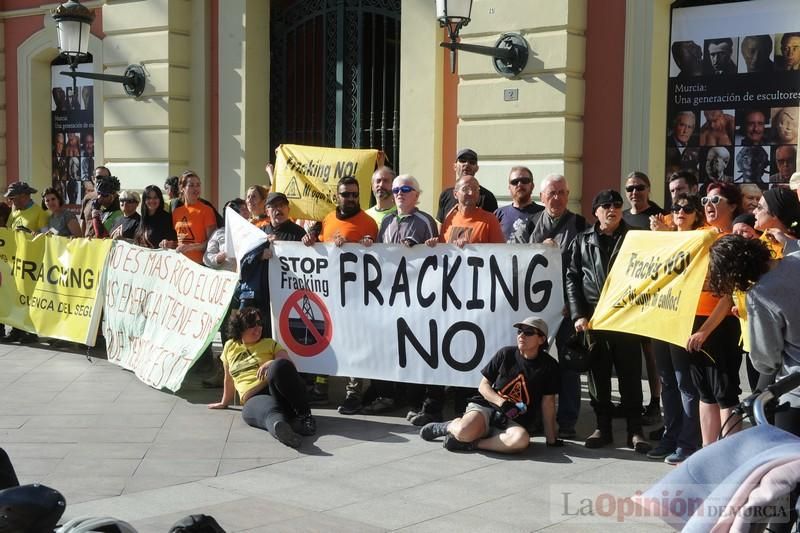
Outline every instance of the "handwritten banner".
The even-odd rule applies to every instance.
[[[208,269],[170,250],[151,250],[116,240],[109,256],[105,282],[105,315],[103,331],[107,344],[108,360],[134,372],[140,380],[153,387],[177,391],[189,369],[209,345],[220,326],[232,298],[237,279],[235,273]]]
[[[377,164],[382,164],[382,155],[378,150],[368,149],[364,150],[328,148],[287,144],[278,146],[273,190],[284,193],[290,201],[292,217],[310,220],[321,220],[336,207],[337,182],[344,176],[355,176],[362,192],[360,200],[362,209],[368,208],[371,188],[371,176]]]
[[[305,372],[411,382],[475,387],[481,379],[480,370],[500,347],[516,344],[514,323],[534,314],[547,321],[552,337],[562,319],[563,300],[561,258],[558,248],[541,245],[469,245],[461,249],[451,245],[423,246],[377,245],[367,248],[347,244],[340,248],[321,244],[308,247],[298,243],[276,241],[268,270],[273,314],[273,330],[278,341],[286,347],[299,370]]]
[[[605,284],[590,324],[590,328],[633,333],[683,346],[690,335],[700,293],[707,273],[709,258],[708,249],[718,235],[709,229],[683,232],[628,231]]]
[[[50,235],[39,235],[34,238],[23,232],[0,228],[0,263],[5,265],[0,271],[0,294],[3,304],[0,308],[0,322],[45,337],[65,340],[90,345],[95,344],[102,302],[97,300],[99,284],[111,241],[102,240],[71,239]]]

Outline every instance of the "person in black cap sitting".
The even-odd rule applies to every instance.
[[[588,329],[590,319],[598,302],[605,281],[630,227],[624,222],[622,210],[623,199],[617,191],[608,189],[599,192],[593,199],[592,208],[597,221],[593,226],[578,234],[572,245],[570,263],[566,276],[566,288],[570,311],[576,332]],[[586,448],[598,448],[612,443],[612,419],[611,384],[612,366],[617,372],[621,400],[627,421],[628,445],[639,453],[647,453],[652,448],[642,434],[642,417],[641,356],[637,337],[626,333],[603,331],[596,336],[600,347],[589,371],[589,392],[597,420],[597,428],[585,441]]]
[[[458,151],[456,160],[453,166],[456,176],[456,182],[464,175],[476,176],[479,169],[477,153],[473,150],[468,148],[464,148]],[[457,202],[453,193],[455,187],[449,187],[440,194],[436,218],[441,224],[450,211],[456,206]],[[480,188],[477,206],[493,214],[498,208],[497,200],[491,191],[481,186]]]
[[[546,351],[548,344],[548,327],[543,319],[531,316],[513,325],[517,328],[516,345],[500,349],[482,370],[483,377],[478,388],[480,395],[472,397],[463,416],[447,422],[433,422],[425,425],[420,431],[421,438],[428,441],[445,436],[443,446],[450,451],[470,451],[478,449],[503,453],[518,453],[526,450],[530,442],[530,436],[526,427],[532,424],[536,411],[541,410],[547,446],[563,446],[563,441],[556,438],[555,404],[560,382],[557,363]]]

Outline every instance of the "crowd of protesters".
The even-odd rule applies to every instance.
[[[650,198],[650,177],[639,171],[628,174],[623,191],[602,190],[592,199],[591,221],[568,208],[570,190],[564,176],[552,173],[539,181],[539,203],[534,201],[534,176],[528,167],[514,166],[507,177],[511,204],[499,208],[494,194],[478,182],[478,154],[469,148],[456,153],[454,186],[441,192],[436,218],[417,208],[422,191],[416,178],[381,167],[371,177],[372,208],[362,211],[359,181],[344,176],[337,185],[336,208],[320,222],[292,221],[288,197],[258,184],[225,204],[265,233],[268,242],[239,259],[239,284],[221,334],[224,346],[213,375],[202,383],[223,389],[221,400],[209,408],[226,408],[239,393],[246,423],[268,431],[285,445],[296,447],[317,428],[309,407],[329,403],[328,377],[297,374],[284,348],[270,338],[270,300],[267,276],[272,241],[344,243],[421,245],[498,243],[543,244],[559,248],[563,261],[564,318],[554,332],[537,316],[509,325],[509,341],[516,329],[516,342],[488,357],[477,389],[409,384],[348,377],[339,413],[377,415],[408,405],[407,421],[419,427],[422,439],[444,438],[444,447],[451,451],[485,450],[512,453],[527,449],[531,434],[543,431],[548,446],[562,446],[565,439],[575,439],[581,401],[581,373],[547,354],[549,338],[561,353],[571,337],[587,330],[607,277],[627,234],[632,230],[671,231],[712,230],[717,238],[712,247],[712,266],[698,303],[692,333],[683,347],[622,332],[593,331],[596,342],[588,377],[588,392],[597,425],[585,439],[586,448],[601,448],[613,444],[612,419],[625,418],[628,447],[652,459],[677,464],[717,439],[722,430],[736,431],[742,427],[734,411],[741,393],[739,371],[744,359],[751,388],[764,387],[778,376],[800,369],[795,323],[789,330],[790,339],[765,317],[790,304],[791,294],[773,271],[782,262],[794,265],[800,228],[800,172],[791,178],[790,188],[761,189],[716,181],[700,186],[693,173],[682,171],[668,177],[669,207],[665,211]],[[236,271],[237,262],[226,255],[224,218],[202,195],[200,176],[188,170],[142,192],[121,189],[119,180],[103,166],[95,168],[92,192],[86,194],[77,216],[67,209],[57,189],[47,188],[36,201],[37,190],[23,182],[11,183],[0,206],[0,224],[22,231],[63,236],[120,239],[150,248],[171,249],[208,268]],[[778,424],[800,435],[800,400]],[[5,342],[32,342],[36,336],[13,328]],[[650,402],[643,405],[642,361],[647,372]],[[618,377],[620,402],[612,403],[612,373]],[[510,396],[509,387],[523,380],[522,395]],[[445,416],[447,397],[452,397],[454,417]],[[645,435],[643,427],[663,421],[663,426]]]

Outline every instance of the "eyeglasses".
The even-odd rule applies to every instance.
[[[625,188],[626,192],[631,193],[635,191],[640,192],[641,192],[647,189],[646,185],[638,184],[639,185],[634,185],[626,186]]]
[[[690,214],[695,212],[695,208],[693,206],[687,205],[674,205],[670,208],[673,213],[677,213],[681,211],[682,211],[686,214]]]
[[[121,199],[120,202],[122,204],[134,204],[139,203],[134,199]]]
[[[720,196],[706,196],[701,198],[701,203],[704,207],[705,206],[709,203],[716,205],[722,200],[727,201],[726,197]]]
[[[340,192],[338,193],[342,198],[357,199],[359,196],[359,192]]]
[[[613,202],[611,202],[600,204],[599,208],[600,207],[606,210],[613,208],[618,209],[622,208],[623,202],[617,201]]]
[[[415,191],[415,189],[411,186],[407,185],[403,185],[401,186],[392,188],[391,190],[394,195],[396,195],[402,192],[402,193],[407,194]]]
[[[527,185],[532,183],[532,179],[530,178],[516,178],[509,181],[510,185],[515,186],[522,184]]]

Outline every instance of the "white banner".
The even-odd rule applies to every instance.
[[[116,241],[109,254],[108,266],[105,270],[105,298],[103,330],[107,345],[108,360],[134,372],[140,380],[153,387],[177,391],[189,369],[213,339],[229,306],[236,285],[237,275],[226,271],[208,269],[171,250],[154,250],[143,248],[121,241]]]
[[[300,372],[372,378],[394,381],[477,387],[481,369],[500,347],[516,344],[514,323],[534,314],[548,322],[552,339],[562,319],[563,298],[561,256],[558,248],[542,245],[467,245],[463,249],[444,244],[433,247],[376,244],[367,249],[350,243],[341,247],[319,244],[309,247],[297,243],[276,240],[269,270],[274,337],[287,349]]]

